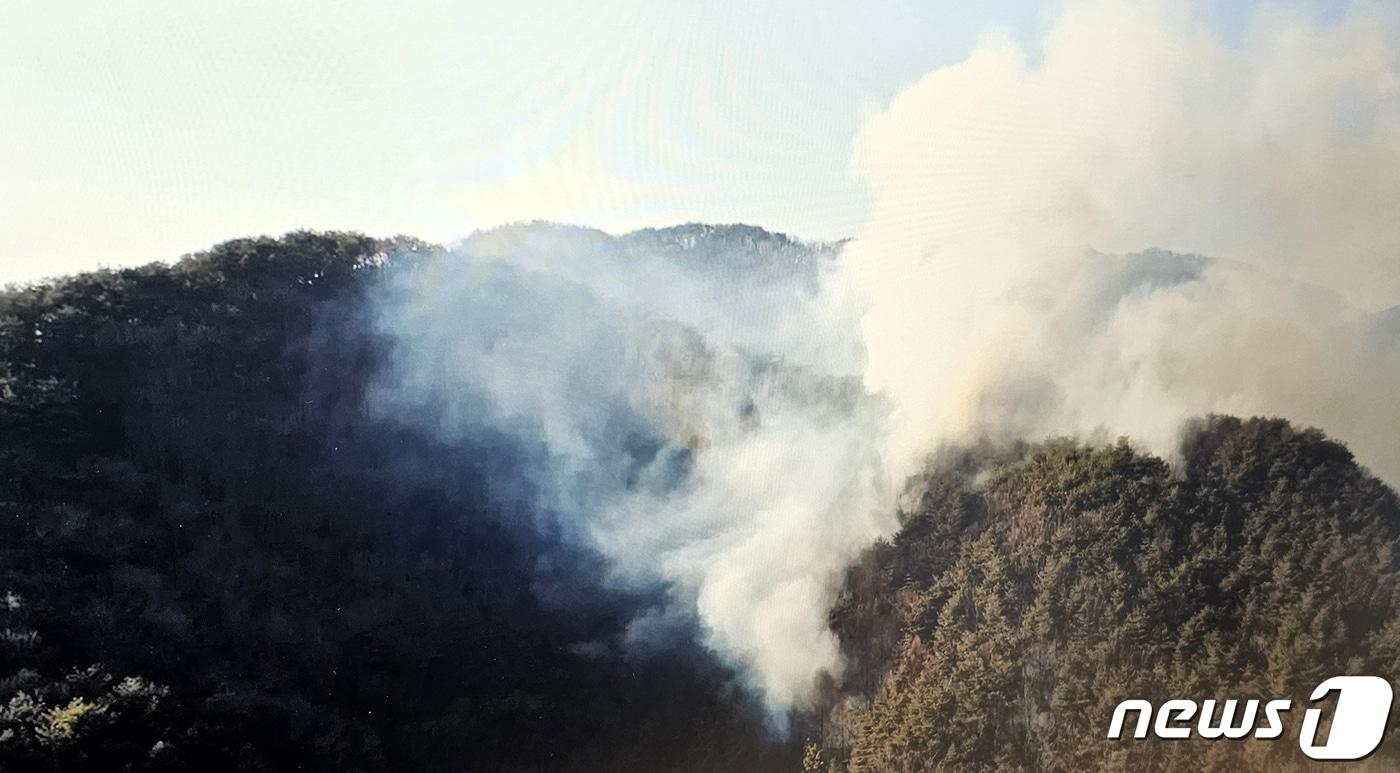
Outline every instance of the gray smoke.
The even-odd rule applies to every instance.
[[[899,406],[886,462],[890,470],[908,469],[927,448],[981,434],[1127,436],[1169,456],[1184,418],[1211,412],[1279,415],[1328,430],[1391,483],[1399,482],[1400,370],[1384,330],[1396,313],[1380,311],[1400,300],[1400,77],[1400,8],[1358,2],[1330,21],[1267,5],[1257,8],[1238,41],[1224,41],[1188,3],[1092,1],[1066,5],[1037,46],[1038,60],[1010,41],[991,37],[963,62],[928,74],[869,121],[857,145],[854,168],[871,183],[877,204],[867,227],[842,258],[843,280],[870,304],[863,325],[868,358],[866,384]],[[1143,250],[1156,246],[1231,260],[1202,260]]]
[[[1400,9],[1358,3],[1331,21],[1261,6],[1238,41],[1224,41],[1188,5],[1094,1],[1065,5],[1032,56],[1006,40],[991,37],[962,63],[930,73],[869,120],[855,147],[853,170],[869,182],[876,203],[866,228],[845,248],[806,245],[754,229],[692,226],[615,237],[586,229],[533,225],[486,231],[404,277],[380,297],[379,327],[394,345],[393,366],[378,387],[383,412],[431,428],[446,442],[492,432],[535,450],[507,494],[520,497],[535,527],[606,557],[618,588],[662,588],[669,602],[635,619],[627,643],[640,647],[694,623],[704,643],[743,674],[777,720],[809,698],[819,674],[840,672],[838,646],[824,621],[842,568],[870,542],[893,531],[893,492],[931,449],[975,437],[1124,436],[1170,457],[1184,421],[1207,412],[1280,415],[1330,431],[1387,480],[1400,483],[1400,311],[1386,308],[1400,298],[1400,71],[1396,71]]]
[[[855,310],[841,310],[823,289],[834,266],[834,248],[801,244],[754,228],[693,226],[614,237],[591,230],[536,224],[482,233],[401,278],[380,297],[378,325],[394,344],[393,365],[378,389],[380,410],[430,427],[448,442],[479,436],[488,429],[540,450],[541,462],[521,470],[536,527],[609,559],[613,583],[624,589],[664,588],[669,603],[637,617],[625,644],[645,647],[675,628],[697,623],[704,643],[743,674],[778,724],[806,697],[818,673],[840,671],[837,644],[823,623],[839,572],[867,543],[891,529],[878,455],[888,405],[866,394],[860,383],[863,364]]]

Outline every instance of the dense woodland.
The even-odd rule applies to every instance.
[[[448,447],[414,430],[376,420],[365,395],[386,351],[366,320],[366,297],[387,271],[406,270],[436,248],[411,240],[297,232],[280,239],[235,240],[173,265],[91,273],[0,293],[0,770],[826,771],[1283,769],[1304,761],[1294,744],[1104,741],[1112,706],[1125,697],[1305,697],[1322,677],[1343,673],[1400,674],[1400,503],[1323,434],[1275,420],[1203,419],[1173,466],[1122,444],[1096,448],[1065,442],[941,453],[918,480],[900,532],[851,568],[831,618],[849,665],[787,739],[776,738],[733,675],[696,647],[643,656],[578,646],[617,635],[636,601],[595,583],[601,570],[589,555],[561,554],[490,497],[486,481],[512,467],[517,450],[486,437]],[[587,592],[563,614],[537,595],[543,564]],[[1382,770],[1400,764],[1394,742],[1369,761]]]
[[[365,294],[384,271],[407,269],[431,248],[408,239],[381,241],[354,235],[299,233],[282,238],[233,241],[175,264],[91,273],[0,294],[0,770],[792,770],[798,765],[793,745],[775,741],[732,677],[700,651],[672,651],[652,657],[601,655],[577,647],[625,625],[628,600],[597,590],[594,603],[562,614],[543,608],[532,591],[545,544],[516,528],[483,492],[482,479],[512,462],[501,444],[450,448],[367,415],[364,392],[384,348],[363,321]],[[590,581],[588,557],[550,557],[581,585]]]
[[[1176,468],[1122,444],[1094,449],[1068,442],[995,450],[983,448],[940,456],[916,484],[923,493],[893,541],[878,545],[852,570],[831,621],[847,646],[852,667],[843,693],[829,696],[825,727],[808,748],[805,765],[811,771],[889,772],[947,770],[1273,771],[1303,767],[1296,737],[1311,688],[1333,674],[1400,674],[1400,503],[1393,492],[1358,466],[1343,446],[1281,420],[1215,417],[1191,428]],[[1160,702],[1170,698],[1292,698],[1289,735],[1277,741],[1106,741],[1108,723],[1117,702],[1130,697]],[[1391,740],[1365,763],[1374,770],[1400,767],[1400,745]]]

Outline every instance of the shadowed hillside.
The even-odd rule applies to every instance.
[[[350,234],[296,233],[282,239],[235,240],[172,265],[105,271],[9,290],[0,301],[0,770],[735,770],[796,765],[727,671],[697,647],[678,644],[646,655],[612,649],[639,598],[601,588],[599,561],[517,526],[529,519],[489,492],[488,480],[508,475],[525,450],[484,435],[451,446],[372,416],[365,394],[386,350],[367,320],[366,294],[385,272],[406,270],[435,249],[409,239],[378,240]],[[562,611],[539,600],[542,585],[562,576],[586,603]]]

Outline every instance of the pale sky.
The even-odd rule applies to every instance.
[[[850,173],[851,143],[863,120],[928,71],[960,60],[988,33],[1030,42],[1050,11],[1029,3],[879,0],[868,2],[680,2],[615,0],[586,4],[516,0],[509,2],[252,2],[0,0],[0,282],[178,257],[229,238],[307,228],[410,234],[444,242],[502,222],[541,218],[620,230],[688,221],[749,222],[811,238],[838,238],[857,232],[870,207],[866,190]],[[1244,1],[1217,12],[1227,26]]]

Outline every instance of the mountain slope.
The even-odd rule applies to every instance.
[[[173,265],[91,273],[0,293],[0,770],[798,770],[799,745],[778,737],[738,674],[684,636],[657,636],[650,650],[629,649],[638,610],[656,610],[668,587],[618,588],[603,558],[542,528],[528,493],[539,450],[488,428],[449,441],[432,430],[440,418],[418,406],[420,423],[385,420],[374,396],[390,352],[373,294],[431,257],[450,271],[489,263],[495,304],[538,303],[529,268],[548,265],[549,280],[586,286],[692,328],[725,334],[783,389],[823,387],[779,341],[812,340],[811,363],[836,357],[798,316],[765,315],[761,331],[726,327],[736,309],[786,309],[810,299],[835,250],[746,226],[685,226],[617,235],[538,223],[478,234],[451,254],[413,240],[310,233],[229,242]],[[812,770],[1284,769],[1301,761],[1295,744],[1108,742],[1103,737],[1113,704],[1126,697],[1305,697],[1322,676],[1345,673],[1395,674],[1400,667],[1400,510],[1394,494],[1320,433],[1273,420],[1213,418],[1194,428],[1174,466],[1124,445],[1094,448],[1067,442],[943,453],[910,486],[917,494],[898,535],[851,568],[831,618],[848,666],[794,726]],[[1160,254],[1119,258],[1102,289],[1105,298],[1196,277],[1205,259]],[[647,439],[617,434],[644,462],[664,456]],[[741,425],[774,420],[739,400]],[[1370,763],[1384,769],[1398,762],[1389,744]],[[841,376],[852,402],[862,393],[857,375]],[[652,298],[639,288],[676,286],[685,291]],[[684,478],[688,451],[667,472]]]
[[[296,233],[280,239],[239,239],[169,266],[98,272],[0,293],[0,763],[0,769],[398,770],[757,770],[790,768],[790,748],[770,738],[759,714],[728,672],[699,648],[676,646],[648,655],[623,654],[605,644],[624,636],[629,609],[645,601],[602,587],[599,560],[523,528],[518,504],[493,498],[488,482],[511,474],[521,450],[484,435],[451,446],[375,416],[368,393],[387,353],[365,299],[388,273],[407,271],[436,249],[409,239],[379,240],[351,234]],[[546,564],[588,602],[561,611],[540,597]]]
[[[1214,417],[1190,430],[1179,469],[1123,445],[1094,449],[1064,442],[1000,452],[970,451],[940,459],[917,484],[926,490],[892,542],[877,546],[851,574],[832,618],[853,663],[843,692],[830,697],[821,750],[810,753],[811,769],[862,771],[987,770],[1281,770],[1306,762],[1294,740],[1309,692],[1325,677],[1341,674],[1394,675],[1400,667],[1400,507],[1396,494],[1357,466],[1347,451],[1315,430],[1297,430],[1284,421]],[[1114,705],[1127,698],[1184,698],[1293,698],[1290,738],[1278,742],[1110,741],[1104,738]],[[1370,759],[1377,770],[1393,767],[1400,751],[1392,746]]]

